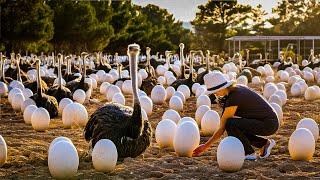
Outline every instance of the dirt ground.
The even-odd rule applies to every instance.
[[[80,163],[77,175],[74,179],[141,179],[150,178],[173,179],[220,179],[224,178],[231,179],[264,179],[279,178],[284,179],[293,178],[304,179],[320,177],[320,161],[319,140],[316,144],[316,150],[313,158],[310,162],[294,161],[290,159],[288,148],[288,140],[296,125],[299,120],[305,117],[314,118],[319,124],[320,101],[307,102],[302,97],[298,98],[291,98],[290,95],[287,104],[283,107],[284,115],[284,124],[273,137],[277,143],[270,157],[264,160],[252,161],[246,161],[241,171],[234,173],[226,173],[221,171],[218,167],[216,159],[216,151],[218,144],[215,144],[210,150],[199,157],[188,158],[184,157],[177,157],[173,150],[167,149],[160,150],[154,139],[151,147],[147,149],[144,154],[135,159],[129,158],[125,159],[123,163],[118,163],[114,172],[110,173],[103,173],[95,171],[92,164],[91,159],[85,156],[88,149],[88,144],[84,139],[81,128],[64,129],[62,125],[61,115],[50,123],[50,129],[45,132],[35,132],[30,125],[24,124],[22,113],[14,113],[7,99],[1,96],[0,103],[0,133],[4,138],[8,146],[8,158],[7,162],[0,170],[0,179],[51,179],[47,164],[47,153],[50,142],[55,138],[59,136],[66,136],[72,140],[78,151]],[[149,117],[154,129],[164,113],[168,108],[168,104],[158,106],[154,106],[154,113]],[[105,103],[105,100],[98,90],[94,92],[93,98],[99,99],[101,102],[97,103],[87,102],[85,105],[90,116],[97,108]],[[195,104],[195,98],[191,97],[185,105],[185,112],[180,113],[182,117],[187,116],[194,117],[196,109]],[[201,137],[201,143],[205,142],[209,137]],[[214,105],[212,108],[220,112],[220,108]],[[129,96],[127,105],[132,104]]]

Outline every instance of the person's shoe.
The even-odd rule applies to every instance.
[[[276,144],[275,140],[271,139],[269,139],[267,143],[263,148],[263,152],[260,154],[260,158],[263,159],[269,157],[271,153],[272,148],[276,145]]]
[[[257,155],[254,153],[250,154],[245,156],[245,160],[248,160],[253,161],[257,159]]]

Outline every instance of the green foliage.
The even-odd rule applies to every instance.
[[[219,52],[226,49],[225,39],[235,35],[239,35],[258,34],[265,23],[262,17],[266,13],[261,10],[261,6],[254,8],[248,5],[244,5],[238,4],[236,0],[224,1],[215,0],[211,0],[206,4],[198,7],[200,11],[196,15],[196,19],[192,22],[195,27],[196,36],[199,40],[197,45],[202,49],[205,48],[213,49]]]
[[[34,52],[38,52],[41,48],[45,42],[49,41],[53,36],[53,25],[52,21],[53,17],[53,12],[48,5],[41,0],[23,0],[15,1],[9,0],[5,0],[0,3],[2,9],[1,14],[1,40],[4,44],[7,51],[29,50]]]

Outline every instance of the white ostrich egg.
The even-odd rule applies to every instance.
[[[51,150],[48,155],[48,165],[50,173],[54,178],[61,179],[70,179],[76,175],[78,169],[79,163],[79,159],[77,151],[73,144],[69,142],[65,141],[59,141],[52,146]]]
[[[130,80],[125,80],[122,85],[122,89],[121,87],[123,93],[126,94],[132,94],[133,91],[132,86],[132,81]]]
[[[147,78],[148,76],[148,74],[146,70],[144,69],[140,69],[138,73],[140,74],[143,80]]]
[[[292,96],[300,96],[302,91],[302,90],[299,84],[297,83],[296,83],[292,85],[290,91]]]
[[[311,160],[315,151],[315,141],[314,137],[312,133],[309,129],[303,128],[299,128],[294,131],[290,137],[288,147],[290,155],[293,160],[307,160],[305,161]]]
[[[167,70],[163,65],[159,65],[158,67],[157,65],[156,72],[159,76],[163,76],[164,74]]]
[[[196,93],[196,97],[198,97],[203,94],[207,91],[207,88],[204,86],[199,86],[201,87],[197,88]]]
[[[308,82],[313,82],[314,81],[314,77],[313,73],[306,71],[304,71],[303,76],[304,79]]]
[[[110,85],[108,89],[108,91],[106,95],[107,97],[107,99],[109,102],[113,100],[112,99],[114,95],[114,94],[119,93],[121,93],[121,91],[119,87],[114,85]]]
[[[288,82],[289,78],[289,73],[285,71],[282,71],[280,74],[280,80],[284,82]]]
[[[37,108],[32,114],[31,119],[31,123],[34,130],[39,131],[44,131],[48,129],[49,128],[50,120],[50,116],[48,111],[44,108],[40,107],[41,108]]]
[[[295,83],[300,79],[302,78],[299,76],[291,76],[288,81],[289,86],[290,85],[293,85]]]
[[[307,83],[306,82],[302,80],[300,82],[299,79],[297,83],[300,85],[302,92],[301,90],[301,94],[304,94],[306,90],[308,87]]]
[[[168,77],[166,81],[168,86],[172,85],[176,80],[176,78],[174,76],[170,76],[169,79]]]
[[[257,71],[263,75],[266,75],[266,71],[264,67],[263,66],[259,66],[257,69]]]
[[[301,120],[300,120],[297,125],[296,128],[297,129],[301,128],[305,128],[310,130],[314,137],[314,138],[316,142],[319,136],[319,127],[315,120],[314,120],[310,118],[305,118]]]
[[[281,97],[275,94],[274,94],[270,96],[268,101],[270,102],[268,103],[275,103],[279,105],[280,106],[282,106],[282,101]]]
[[[178,112],[183,110],[183,102],[180,97],[176,96],[172,96],[170,99],[169,103],[169,107],[174,110],[178,111]]]
[[[199,83],[194,83],[192,86],[192,93],[195,94],[196,94],[196,90],[201,86]]]
[[[277,122],[279,122],[279,126],[283,124],[283,112],[281,106],[275,103],[270,103],[271,107],[273,108],[277,115],[279,121]]]
[[[150,116],[152,114],[153,108],[153,103],[151,99],[147,96],[143,96],[139,98],[140,100],[141,108],[145,110],[148,116]]]
[[[100,86],[100,93],[102,94],[106,94],[108,89],[110,85],[111,84],[107,82],[103,82]]]
[[[198,125],[201,125],[201,122],[202,118],[206,112],[210,110],[210,106],[205,105],[201,105],[203,106],[198,107],[195,114],[195,119]]]
[[[305,58],[302,62],[302,66],[305,66],[309,64],[308,60],[305,60]]]
[[[169,119],[176,123],[178,123],[180,121],[181,117],[178,112],[172,109],[169,109],[165,111],[162,117],[162,120],[167,119]]]
[[[189,87],[186,85],[180,85],[177,89],[177,91],[182,92],[184,95],[186,99],[190,98],[191,93]]]
[[[166,83],[166,78],[164,76],[160,76],[157,78],[157,82],[162,85],[165,85]]]
[[[169,77],[174,77],[174,76],[173,72],[169,71],[166,71],[164,75],[164,76],[167,80]]]
[[[189,121],[187,122],[191,122],[194,123],[198,128],[198,125],[195,120],[191,117],[185,117],[181,118],[177,125],[179,126],[180,125],[183,123]]]
[[[245,155],[244,147],[240,140],[235,137],[231,136],[229,136],[225,138],[219,143],[217,150],[217,161],[220,169],[227,172],[232,172],[239,171],[242,167],[244,163]]]
[[[21,106],[22,104],[25,100],[25,99],[22,93],[17,93],[13,96],[12,101],[12,108],[16,111],[17,111],[21,110]]]
[[[179,97],[182,101],[184,104],[186,101],[186,99],[183,93],[179,91],[176,91],[173,96],[175,96]]]
[[[266,82],[274,82],[275,80],[274,76],[267,76],[266,78]]]
[[[105,73],[104,75],[103,73],[102,79],[103,81],[101,82],[107,82],[111,84],[112,83],[115,81],[114,77],[110,74],[109,73]]]
[[[282,91],[286,92],[286,88],[284,84],[285,83],[277,83],[276,86],[277,86],[279,90],[284,90]]]
[[[212,110],[208,110],[203,116],[201,120],[201,129],[204,135],[211,135],[215,133],[218,129],[220,125],[220,118],[219,114],[216,111]]]
[[[157,85],[152,89],[151,94],[151,98],[154,104],[158,104],[159,105],[164,103],[166,99],[166,89],[161,85]]]
[[[31,118],[33,113],[37,108],[37,106],[35,105],[30,105],[26,107],[23,113],[23,117],[26,124],[31,124]]]
[[[22,90],[23,95],[25,98],[26,99],[32,96],[33,96],[33,92],[28,88],[26,88]]]
[[[70,143],[73,144],[71,140],[70,139],[66,137],[60,136],[61,137],[57,137],[50,143],[48,151],[50,154],[50,152],[52,148],[55,144],[56,143],[61,141],[65,141]]]
[[[7,146],[5,141],[3,137],[0,135],[0,168],[4,165],[7,159]]]
[[[8,87],[7,86],[4,82],[0,82],[0,96],[2,96],[7,95],[8,91]]]
[[[259,85],[261,82],[261,80],[259,76],[254,76],[252,79],[252,84],[257,85]]]
[[[85,126],[88,120],[88,114],[86,109],[82,104],[76,103],[70,103],[72,104],[68,104],[64,109],[62,113],[62,121],[65,128],[69,128],[74,124],[82,127]]]
[[[122,93],[117,93],[113,96],[112,101],[112,102],[117,103],[123,105],[125,105],[125,98]]]
[[[197,99],[196,103],[196,107],[198,108],[203,105],[208,105],[206,106],[211,107],[211,102],[210,98],[206,95],[200,95]]]
[[[271,85],[265,87],[263,93],[264,97],[268,99],[269,99],[270,96],[275,93],[278,89],[276,85],[275,84],[271,84]]]
[[[86,98],[86,93],[85,91],[81,89],[77,89],[73,94],[73,100],[78,102],[79,103],[83,104],[85,102]]]
[[[22,94],[22,90],[21,90],[17,88],[12,88],[14,89],[11,89],[8,95],[8,100],[11,104],[12,102],[12,100],[15,94],[20,93]]]
[[[118,154],[117,149],[115,145],[111,140],[107,139],[100,139],[95,145],[92,152],[92,160],[94,168],[98,171],[103,172],[109,172],[114,170],[115,169],[118,157]]]
[[[168,86],[166,89],[166,100],[170,100],[170,99],[173,95],[175,93],[175,89],[171,86]]]
[[[62,113],[65,107],[69,104],[73,103],[74,102],[70,99],[68,98],[64,98],[60,100],[62,101],[59,102],[59,112]]]
[[[314,100],[318,97],[317,90],[317,89],[312,86],[311,86],[307,88],[304,94],[305,99],[309,101]]]
[[[156,141],[160,148],[169,147],[169,148],[173,147],[173,142],[177,127],[176,123],[169,119],[162,119],[158,124],[156,128],[155,135]]]
[[[21,105],[21,112],[24,112],[25,108],[29,106],[30,105],[35,105],[36,107],[36,104],[34,100],[29,98],[27,98]]]
[[[287,100],[287,95],[285,91],[281,90],[277,90],[274,94],[280,97],[282,104],[281,102],[282,106],[286,104]]]
[[[248,82],[248,80],[246,76],[242,75],[238,77],[237,80],[237,84],[241,84],[242,85],[247,86]]]
[[[173,146],[175,151],[178,156],[184,156],[191,157],[193,153],[194,149],[195,149],[199,146],[200,140],[200,133],[198,128],[196,124],[192,122],[185,122],[181,124],[177,127],[177,129],[174,138]]]

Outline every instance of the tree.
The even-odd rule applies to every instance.
[[[55,26],[54,36],[52,42],[57,50],[62,50],[70,52],[91,51],[97,51],[101,50],[108,45],[110,39],[113,35],[113,29],[108,20],[108,13],[109,11],[106,2],[99,2],[100,6],[91,4],[93,2],[83,1],[62,0],[58,1],[53,1],[50,4],[54,11],[54,28]],[[97,17],[96,11],[99,15]],[[101,9],[97,9],[98,6]]]
[[[259,31],[256,29],[260,27],[264,24],[262,16],[263,16],[265,12],[261,11],[261,6],[256,10],[248,5],[244,5],[238,4],[236,0],[224,1],[214,0],[210,0],[207,4],[199,6],[200,12],[197,13],[195,19],[192,23],[195,27],[195,33],[198,39],[197,44],[198,48],[203,49],[207,48],[216,50],[216,51],[220,52],[225,49],[225,39],[236,34],[241,35],[253,34]]]
[[[297,29],[300,24],[306,20],[311,16],[313,16],[314,12],[313,12],[315,8],[320,6],[316,0],[309,0],[293,1],[283,0],[278,2],[278,6],[274,8],[273,9],[273,13],[275,16],[274,18],[270,18],[269,21],[273,26],[273,27],[270,32],[275,35],[298,35]]]
[[[3,0],[0,4],[2,9],[1,14],[1,34],[0,41],[4,42],[5,49],[9,52],[14,51],[27,50],[36,53],[40,51],[47,51],[51,49],[51,45],[47,42],[53,37],[53,25],[52,21],[53,17],[53,12],[49,6],[41,0],[18,0],[20,1]]]

